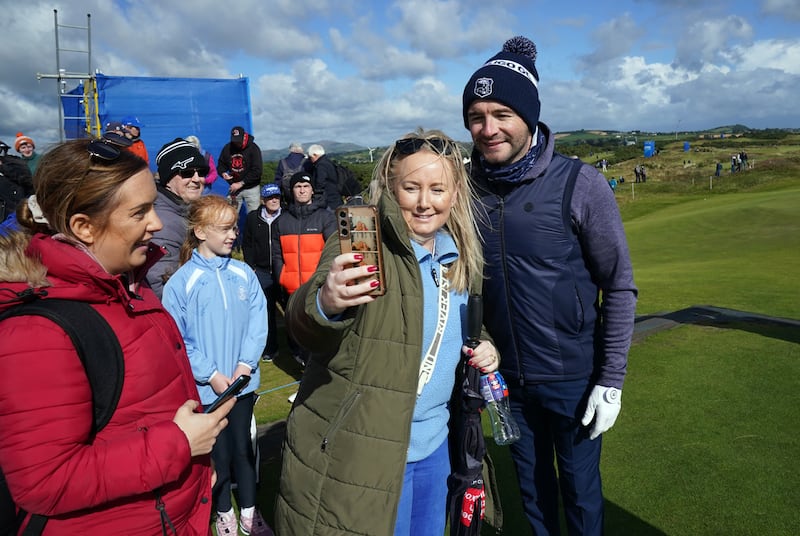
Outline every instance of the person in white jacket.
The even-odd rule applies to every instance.
[[[164,306],[173,316],[182,334],[202,403],[207,406],[239,376],[250,374],[251,378],[228,417],[229,425],[219,437],[211,453],[217,472],[217,480],[212,493],[217,509],[217,534],[237,534],[237,517],[232,506],[231,491],[232,471],[238,486],[239,526],[243,533],[257,536],[273,534],[256,507],[257,466],[250,435],[250,425],[260,379],[258,364],[267,339],[268,324],[266,299],[254,271],[244,262],[229,257],[238,233],[236,210],[221,196],[207,195],[193,202],[188,209],[188,233],[180,253],[181,266],[167,281],[162,299]]]

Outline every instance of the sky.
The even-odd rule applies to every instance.
[[[38,148],[59,140],[57,80],[37,78],[37,74],[56,74],[54,8],[61,26],[85,26],[91,13],[91,68],[110,76],[249,77],[254,139],[263,150],[287,148],[290,143],[332,140],[370,147],[384,146],[418,127],[437,128],[461,142],[471,139],[463,125],[461,101],[464,86],[473,72],[501,49],[504,40],[520,34],[536,43],[542,119],[553,131],[600,130],[671,132],[699,130],[740,123],[752,128],[798,128],[800,119],[800,0],[633,0],[595,1],[509,0],[409,0],[364,2],[355,0],[191,0],[73,0],[62,2],[0,0],[0,139],[12,146],[18,130],[35,139]],[[60,49],[87,50],[87,31],[62,27],[59,31]],[[86,72],[88,54],[62,51],[61,64],[69,72]],[[147,143],[146,125],[141,134]]]

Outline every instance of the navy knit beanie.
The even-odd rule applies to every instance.
[[[525,122],[531,132],[535,132],[539,120],[540,108],[538,89],[539,76],[535,66],[537,52],[535,44],[524,36],[518,36],[510,39],[504,43],[502,51],[491,58],[473,74],[465,87],[463,95],[463,115],[465,127],[469,129],[467,114],[470,106],[476,99],[484,99],[499,102],[513,109]]]

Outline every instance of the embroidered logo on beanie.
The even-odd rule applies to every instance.
[[[517,36],[505,42],[501,51],[490,59],[474,73],[464,88],[463,97],[463,115],[465,128],[469,128],[467,114],[470,106],[475,100],[484,99],[496,101],[511,108],[524,120],[532,133],[536,130],[539,118],[540,108],[538,89],[538,73],[535,66],[537,52],[535,44],[525,37]]]

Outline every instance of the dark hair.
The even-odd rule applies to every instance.
[[[107,225],[108,217],[119,201],[117,192],[123,184],[134,175],[148,168],[146,161],[126,150],[121,150],[118,156],[108,160],[92,156],[89,151],[89,144],[97,141],[89,139],[70,140],[56,145],[42,156],[33,177],[35,196],[43,216],[47,219],[47,225],[33,221],[33,215],[27,203],[21,203],[18,213],[19,224],[33,232],[61,233],[74,238],[69,222],[73,215],[80,213],[89,216],[100,231]]]

